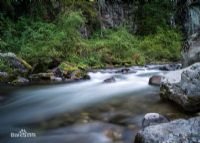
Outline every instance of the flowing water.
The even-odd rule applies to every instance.
[[[141,127],[141,121],[145,113],[152,112],[157,112],[165,115],[172,119],[183,117],[187,117],[186,115],[168,103],[161,101],[159,97],[159,87],[152,86],[148,85],[149,78],[153,75],[163,75],[167,72],[162,72],[158,70],[147,70],[146,68],[138,67],[133,67],[132,70],[137,72],[126,74],[116,72],[117,69],[113,70],[102,70],[95,72],[90,72],[89,74],[91,78],[90,80],[73,83],[69,83],[56,85],[40,86],[33,86],[10,90],[9,93],[8,99],[0,104],[0,142],[19,143],[23,142],[25,143],[34,142],[41,143],[45,142],[52,143],[107,143],[120,141],[126,143],[133,142],[134,135]],[[37,136],[33,138],[11,138],[10,135],[12,132],[17,133],[22,129],[26,129],[27,132],[34,132]],[[104,80],[109,78],[113,77],[117,80],[112,83],[103,83]]]

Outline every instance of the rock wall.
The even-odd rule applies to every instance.
[[[128,26],[129,29],[133,30],[133,32],[136,30],[135,17],[134,18],[135,14],[134,13],[137,8],[137,7],[134,3],[130,1],[120,0],[105,0],[104,3],[100,4],[99,3],[99,8],[101,12],[102,22],[102,28],[113,28],[124,25]]]
[[[180,25],[182,26],[182,30],[185,36],[184,41],[185,41],[183,45],[181,53],[182,55],[182,63],[184,67],[191,65],[196,62],[200,62],[200,39],[199,35],[200,31],[200,0],[179,0],[176,2],[177,16],[176,22]]]

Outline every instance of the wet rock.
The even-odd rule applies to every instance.
[[[17,84],[25,84],[29,83],[29,80],[23,77],[18,76],[17,79],[16,78],[13,82],[12,80],[12,84],[16,85]]]
[[[30,80],[31,78],[31,81],[36,81],[45,80],[49,80],[53,79],[54,75],[53,73],[40,73],[36,74],[31,74],[29,77]]]
[[[147,127],[139,132],[136,136],[135,141],[135,143],[188,143],[192,142],[196,143],[200,142],[200,117],[196,117],[188,120],[181,119],[172,121],[168,123],[165,123],[157,125]]]
[[[8,81],[9,79],[9,74],[6,72],[0,72],[0,83],[3,83]]]
[[[107,83],[112,83],[116,82],[116,79],[113,77],[106,79],[102,82]]]
[[[137,128],[141,128],[142,126],[141,121],[142,121],[144,116],[142,115],[133,115],[135,116],[131,116],[122,120],[121,123],[122,124],[128,126],[130,126],[132,129],[132,127]]]
[[[181,69],[182,65],[178,63],[179,64],[173,63],[175,64],[170,64],[156,65],[146,65],[145,67],[150,70],[159,70],[168,71],[172,71],[176,70]]]
[[[83,72],[80,70],[76,70],[72,72],[71,72],[69,76],[69,78],[73,80],[80,79],[83,77]]]
[[[144,117],[142,123],[142,127],[144,128],[148,126],[154,125],[162,123],[166,123],[169,122],[169,119],[166,117],[158,113],[147,113]]]
[[[197,63],[191,66],[186,69],[172,73],[171,76],[174,76],[175,80],[169,79],[171,78],[166,77],[163,79],[162,84],[160,90],[160,97],[164,99],[170,100],[176,103],[184,109],[184,110],[192,112],[196,112],[200,111],[200,67],[200,63]]]
[[[127,68],[123,68],[121,69],[116,71],[115,73],[120,73],[124,74],[135,73],[138,71]]]
[[[76,66],[69,64],[71,63],[69,63],[65,62],[61,63],[59,66],[60,71],[61,69],[62,75],[65,79],[69,81],[84,79],[89,79],[89,77],[86,72],[85,70],[81,69],[80,69]]]
[[[60,68],[56,67],[58,68],[54,68],[53,70],[50,71],[54,74],[55,77],[65,78],[64,77],[63,73]]]
[[[149,80],[149,85],[151,85],[160,86],[161,82],[162,76],[156,75],[154,76],[152,76]]]
[[[59,82],[60,82],[64,80],[60,77],[58,77],[52,76],[50,80],[52,81]]]
[[[180,69],[181,69],[182,65],[180,64],[166,64],[168,65],[164,65],[160,67],[159,66],[159,70],[170,71],[174,71]]]
[[[111,112],[103,113],[100,117],[100,119],[107,122],[118,124],[122,123],[123,120],[131,116],[131,114],[130,113],[125,111],[123,112],[124,111],[117,112],[109,111]]]
[[[43,134],[42,136],[35,138],[36,139],[39,141],[41,141],[46,137],[43,141],[50,142],[51,142],[53,138],[55,143],[55,141],[58,142],[55,139],[55,138],[56,137],[51,135],[56,135],[61,136],[56,138],[60,140],[59,141],[61,143],[105,143],[122,142],[127,143],[132,143],[134,139],[133,136],[133,131],[130,130],[120,126],[112,124],[100,122],[94,122],[92,123],[78,124],[70,126],[65,128],[61,128],[56,130],[53,130]],[[51,139],[49,140],[47,138],[51,136]],[[63,135],[66,138],[62,138]]]
[[[27,62],[22,59],[18,57],[13,53],[0,53],[0,59],[5,61],[13,70],[18,72],[23,73],[30,71],[32,68]]]

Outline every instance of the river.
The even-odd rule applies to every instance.
[[[7,88],[8,92],[6,93],[8,97],[5,101],[0,103],[0,142],[11,143],[42,143],[46,142],[51,143],[108,143],[117,142],[131,143],[133,142],[135,133],[141,128],[141,122],[145,114],[149,112],[157,112],[166,116],[172,119],[183,117],[187,118],[187,115],[178,109],[166,102],[160,100],[159,95],[159,87],[151,86],[148,84],[149,78],[153,75],[165,75],[167,72],[154,69],[149,69],[142,67],[131,67],[134,72],[127,74],[115,72],[120,69],[106,70],[100,70],[93,72],[89,72],[90,80],[71,83],[67,83],[52,85],[40,85],[28,86],[17,88]],[[11,137],[10,133],[18,133],[23,129],[30,133],[36,133],[35,137]],[[103,83],[104,80],[109,78],[113,77],[117,80],[112,83]],[[2,92],[5,89],[1,88]]]

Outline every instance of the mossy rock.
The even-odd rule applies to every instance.
[[[69,63],[65,62],[64,62],[60,64],[59,67],[62,71],[66,71],[71,72],[79,69],[79,68]]]
[[[67,62],[64,62],[60,64],[59,67],[63,74],[65,78],[74,80],[77,79],[83,79],[88,78],[86,71],[82,69],[79,69],[79,67],[73,65]]]
[[[32,70],[31,64],[30,66],[26,61],[21,58],[17,57],[14,53],[10,53],[10,52],[8,53],[0,53],[0,70],[6,71],[10,73],[16,73],[17,71],[17,74],[24,73],[26,73],[30,71],[31,70]]]

